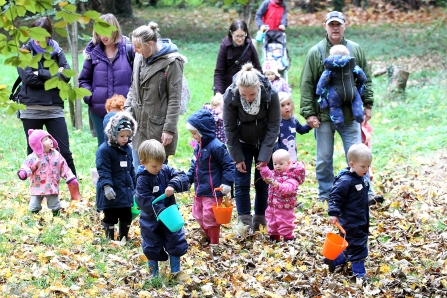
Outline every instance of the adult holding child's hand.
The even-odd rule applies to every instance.
[[[234,78],[234,82],[226,91],[224,95],[224,102],[223,117],[228,149],[231,157],[236,162],[236,168],[234,176],[235,182],[235,197],[238,214],[238,221],[249,226],[255,231],[259,230],[260,225],[266,226],[265,213],[267,206],[268,186],[261,176],[258,168],[269,163],[279,131],[281,116],[278,94],[272,88],[268,78],[261,74],[251,63],[246,63]],[[251,215],[250,184],[253,159],[257,165],[254,175],[256,192],[254,206],[254,216]]]

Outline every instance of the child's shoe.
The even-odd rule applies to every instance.
[[[206,231],[208,231],[208,235],[210,240],[210,244],[219,244],[220,230],[220,226],[214,226],[216,227],[211,227]]]
[[[352,266],[353,276],[360,278],[364,277],[366,274],[366,270],[364,264],[364,260],[360,260],[362,261],[358,261],[352,262]]]
[[[170,259],[170,265],[171,273],[176,273],[180,272],[180,257],[172,256],[171,254]]]
[[[123,238],[127,238],[125,239],[127,242],[128,238],[128,231],[129,233],[131,223],[121,222],[120,220],[119,225],[119,234],[118,239],[120,242]]]
[[[103,225],[105,233],[105,237],[111,239],[109,240],[114,240],[114,225],[110,225],[103,222]]]
[[[281,236],[279,235],[270,235],[270,240],[274,242],[279,242],[281,240]]]
[[[149,273],[151,277],[156,277],[160,274],[159,273],[158,261],[150,260],[148,260],[148,263]]]
[[[334,272],[337,266],[345,264],[347,261],[347,259],[343,253],[339,254],[335,260],[330,260],[326,258],[324,258],[324,263],[328,265],[329,267],[329,272]]]
[[[294,240],[295,238],[292,233],[291,234],[284,236],[284,242],[286,242]]]

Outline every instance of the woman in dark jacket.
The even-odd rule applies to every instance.
[[[93,37],[87,46],[84,52],[85,60],[79,79],[79,86],[91,91],[93,95],[84,97],[84,101],[89,107],[89,117],[94,129],[94,136],[96,135],[99,147],[104,142],[103,121],[104,117],[107,113],[105,107],[106,100],[116,94],[126,96],[129,90],[131,82],[132,70],[129,59],[133,59],[133,47],[129,41],[126,49],[127,38],[121,35],[120,25],[114,15],[109,13],[99,17],[119,29],[113,32],[111,37],[102,36],[93,31]],[[127,56],[131,53],[131,57]]]
[[[68,83],[70,79],[63,75],[62,70],[70,68],[63,51],[59,46],[57,42],[51,38],[52,32],[52,25],[51,20],[47,17],[41,17],[33,22],[31,28],[36,27],[40,27],[46,30],[51,36],[46,38],[47,48],[42,48],[40,42],[31,38],[22,48],[22,52],[29,52],[33,56],[38,54],[42,54],[42,58],[38,63],[38,67],[34,68],[30,66],[23,68],[17,67],[18,73],[22,81],[22,86],[19,95],[20,103],[27,105],[26,110],[19,111],[19,117],[22,122],[28,144],[28,131],[30,129],[43,129],[44,125],[47,130],[56,140],[59,146],[61,155],[65,158],[67,164],[76,177],[76,171],[71,152],[69,148],[69,138],[67,126],[64,113],[64,102],[60,96],[58,87],[49,90],[45,90],[45,82],[55,77]],[[51,58],[58,64],[58,72],[53,76],[44,64],[46,60],[43,56],[51,46],[53,50],[50,52]],[[32,151],[29,145],[27,151],[30,155]]]
[[[215,94],[219,93],[223,94],[227,88],[232,84],[232,79],[235,74],[241,70],[242,65],[250,61],[254,67],[262,73],[262,67],[261,67],[256,49],[251,40],[247,25],[243,20],[235,20],[231,25],[227,36],[223,40],[221,44],[217,59],[216,66],[214,73],[214,85],[213,89]]]
[[[265,211],[267,207],[268,185],[261,178],[259,170],[255,169],[254,179],[256,192],[253,219],[251,213],[250,187],[251,171],[253,160],[260,166],[265,166],[269,163],[279,131],[281,116],[278,94],[273,90],[268,78],[258,72],[251,63],[246,63],[235,77],[234,82],[226,91],[224,95],[224,102],[223,117],[227,144],[230,155],[236,164],[234,179],[235,183],[235,197],[238,214],[238,220],[244,224],[251,227],[254,231],[259,230],[259,224],[266,226]]]

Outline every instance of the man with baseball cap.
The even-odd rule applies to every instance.
[[[323,60],[329,56],[329,51],[333,45],[343,44],[349,49],[351,56],[355,57],[357,65],[364,70],[367,77],[365,91],[362,97],[364,109],[365,120],[371,119],[371,111],[373,104],[373,92],[370,72],[365,55],[359,44],[344,38],[344,34],[346,27],[346,19],[342,12],[332,11],[326,15],[325,21],[323,25],[326,30],[327,36],[316,45],[309,50],[302,70],[300,86],[301,88],[301,96],[300,113],[306,120],[309,126],[315,128],[315,134],[317,146],[316,173],[318,184],[319,200],[328,200],[334,179],[333,156],[335,131],[337,131],[342,140],[346,155],[349,148],[353,144],[361,142],[360,124],[354,120],[350,102],[343,104],[344,125],[342,129],[337,129],[331,119],[328,110],[324,110],[320,109],[318,102],[319,97],[316,93],[317,84],[320,77],[324,70]]]

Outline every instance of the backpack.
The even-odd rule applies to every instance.
[[[126,56],[130,66],[133,71],[133,64],[135,56],[134,53],[131,42],[126,42]]]
[[[190,100],[190,92],[187,81],[186,77],[183,74],[182,76],[182,86],[181,95],[180,106],[180,110],[179,114],[182,115],[186,113],[188,104]],[[164,71],[164,76],[166,79],[168,69],[170,65],[167,65]]]

